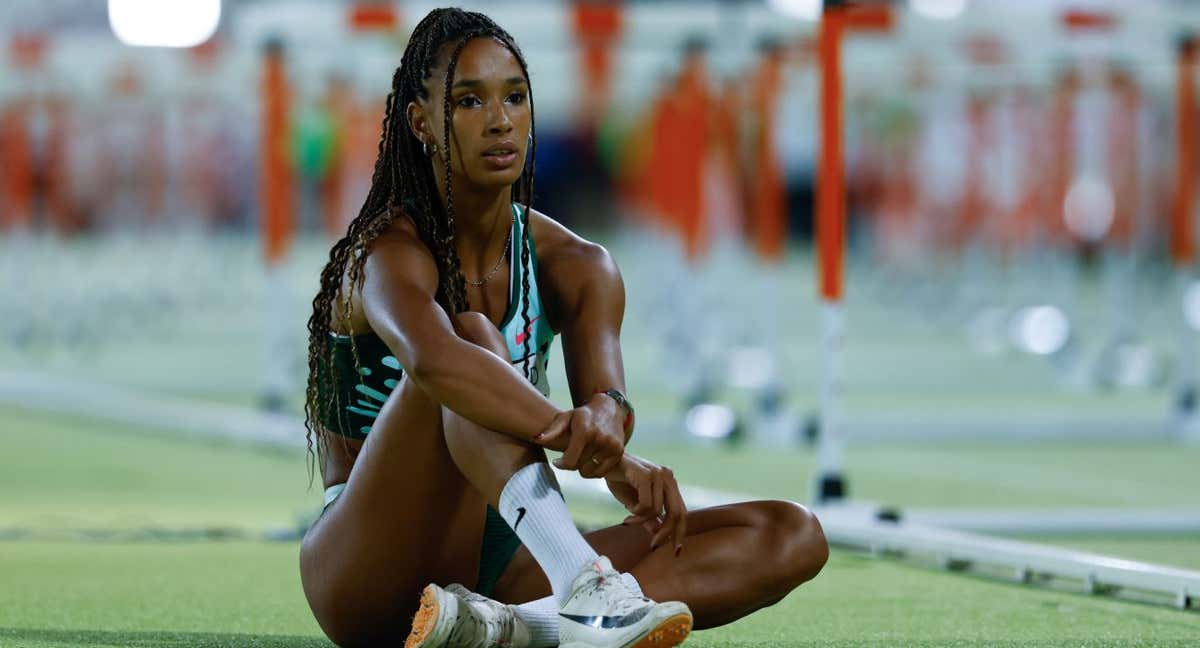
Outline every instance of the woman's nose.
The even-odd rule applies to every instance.
[[[508,111],[502,105],[492,110],[489,121],[489,132],[496,133],[509,132],[512,128],[512,123],[509,118]]]

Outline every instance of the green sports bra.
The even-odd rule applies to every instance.
[[[318,394],[323,403],[332,386],[335,406],[322,423],[329,430],[350,438],[365,439],[387,398],[403,377],[403,367],[380,337],[370,331],[353,336],[360,363],[356,368],[351,344],[351,336],[331,333],[334,381],[330,381],[324,365],[318,375]],[[506,312],[499,327],[508,347],[510,363],[520,364],[526,361],[525,345],[527,336],[531,336],[529,347],[532,356],[531,381],[544,395],[549,396],[549,385],[546,375],[550,347],[555,335],[546,319],[537,285],[537,260],[532,235],[526,235],[528,227],[527,208],[513,204],[511,248],[509,255],[510,279]],[[524,325],[521,313],[523,305],[522,280],[524,273],[529,273],[528,315],[531,323],[528,331]],[[529,247],[529,262],[521,267],[521,244]]]

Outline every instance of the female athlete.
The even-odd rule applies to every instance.
[[[670,470],[626,452],[634,414],[625,392],[619,336],[624,307],[623,280],[608,253],[530,207],[533,195],[534,105],[526,62],[512,37],[483,14],[439,8],[418,23],[393,78],[371,190],[360,213],[331,251],[309,323],[308,439],[324,480],[326,508],[302,541],[300,567],[304,593],[321,628],[338,645],[475,646],[659,647],[679,645],[692,629],[723,625],[779,600],[822,569],[828,549],[818,522],[805,508],[790,502],[764,500],[688,512]],[[582,535],[572,522],[544,450],[564,451],[557,466],[601,479],[632,515],[621,525]],[[574,410],[560,411],[547,399],[546,362],[550,343],[560,333]]]

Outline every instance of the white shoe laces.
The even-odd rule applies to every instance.
[[[631,590],[624,581],[620,573],[613,569],[607,569],[598,561],[593,561],[584,581],[585,591],[588,595],[600,597],[606,604],[609,614],[624,615],[651,602]]]

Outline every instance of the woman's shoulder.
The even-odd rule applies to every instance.
[[[612,264],[612,259],[608,252],[602,245],[588,240],[559,223],[549,216],[531,207],[528,211],[530,233],[535,242],[539,265],[552,267],[558,264],[593,266],[607,266]]]
[[[551,296],[550,319],[555,330],[562,330],[564,313],[576,312],[585,295],[594,295],[605,301],[620,302],[624,294],[624,284],[618,267],[606,248],[580,236],[544,214],[530,209],[530,227],[535,243],[539,266],[538,283]]]

